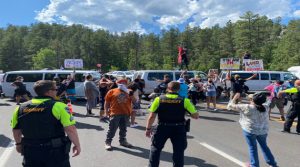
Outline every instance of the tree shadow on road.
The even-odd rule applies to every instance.
[[[76,122],[76,125],[75,125],[77,129],[94,129],[98,131],[103,131],[104,130],[100,125],[98,126],[85,123],[80,122]]]
[[[203,116],[199,116],[199,119],[202,119],[214,121],[218,121],[233,122],[237,122],[235,121],[230,119],[215,117],[211,117]]]
[[[7,103],[0,103],[0,106],[11,106],[11,104]]]
[[[9,138],[4,135],[1,134],[0,137],[0,147],[7,147],[8,145],[8,144],[13,140]]]
[[[127,149],[119,147],[114,147],[113,150],[123,152],[127,154],[131,154],[131,155],[146,159],[149,159],[149,155],[150,151],[151,150],[143,148],[136,146],[131,149]],[[218,166],[206,163],[206,161],[195,157],[185,156],[184,159],[185,162],[183,163],[186,165],[195,165],[199,167],[216,167]],[[172,157],[173,153],[162,151],[161,153],[160,160],[163,161],[172,163],[173,162]]]

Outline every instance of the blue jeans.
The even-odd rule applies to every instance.
[[[257,140],[260,146],[265,160],[267,164],[268,164],[275,167],[277,166],[277,164],[274,157],[271,152],[271,151],[267,145],[266,138],[267,140],[267,134],[262,135],[258,135],[252,134],[243,130],[243,133],[249,148],[250,162],[251,167],[259,167],[259,161],[257,148],[257,144],[256,140]]]

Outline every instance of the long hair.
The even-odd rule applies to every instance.
[[[256,109],[261,112],[265,112],[266,110],[266,109],[262,104],[260,105],[255,104]]]

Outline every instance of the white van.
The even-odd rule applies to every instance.
[[[146,97],[153,92],[154,88],[158,86],[159,82],[155,81],[158,80],[163,80],[165,74],[167,74],[169,75],[171,80],[175,81],[179,79],[182,72],[182,71],[163,70],[144,70],[140,71],[136,71],[133,78],[135,79],[139,75],[142,77],[140,78],[145,80],[145,84],[144,93]],[[194,78],[195,75],[199,75],[203,80],[207,80],[207,76],[204,72],[200,71],[187,71],[187,76],[188,74],[189,78]]]
[[[300,66],[293,66],[287,69],[289,70],[286,70],[290,72],[298,78],[300,78]]]
[[[36,96],[35,91],[34,93],[33,87],[34,83],[39,80],[53,80],[54,77],[58,77],[62,80],[68,78],[66,77],[74,72],[71,70],[30,70],[28,71],[14,71],[6,72],[3,79],[2,86],[3,92],[5,96],[9,97],[13,97],[15,88],[10,83],[14,82],[17,76],[22,76],[24,79],[24,84],[25,84],[28,91],[34,96]],[[87,74],[91,74],[92,75],[94,79],[100,79],[100,75],[99,72],[95,71],[80,70],[76,70],[75,73],[75,81],[76,97],[81,98],[85,97],[84,96],[83,86],[84,78]]]
[[[259,74],[257,76],[251,80],[249,80],[244,84],[249,87],[249,91],[251,92],[260,91],[264,91],[264,88],[270,84],[272,82],[277,80],[286,81],[293,79],[295,76],[289,72],[275,71],[257,71],[253,72],[249,71],[231,71],[231,76],[233,76],[237,74],[241,77],[239,78],[245,79],[250,77],[255,73]],[[227,74],[227,71],[222,71],[219,75],[218,86],[221,86],[223,89],[225,86],[225,83],[228,90],[231,86],[231,82],[227,80],[226,83],[225,82]]]

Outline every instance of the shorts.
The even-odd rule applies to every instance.
[[[283,98],[273,98],[270,104],[270,108],[274,108],[276,104],[276,106],[279,110],[280,109],[284,108],[285,99]]]
[[[215,97],[216,95],[216,91],[209,91],[211,92],[206,92],[206,96],[209,97]]]

